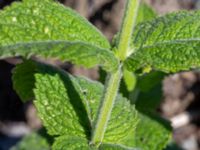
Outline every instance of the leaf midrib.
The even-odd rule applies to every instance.
[[[135,52],[141,49],[142,51],[142,49],[146,49],[155,47],[166,44],[171,44],[169,45],[176,44],[181,44],[189,42],[196,42],[194,41],[199,42],[200,42],[200,38],[188,38],[190,39],[185,39],[171,40],[167,40],[159,42],[156,42],[152,44],[148,44],[150,45],[146,44],[142,45],[135,50]]]
[[[67,43],[73,45],[73,44],[76,45],[81,44],[94,47],[103,50],[101,51],[106,51],[110,53],[114,54],[113,52],[108,50],[108,49],[103,48],[97,45],[92,44],[94,43],[89,43],[81,41],[75,41],[59,40],[39,40],[35,41],[22,42],[18,42],[11,44],[4,45],[0,45],[0,48],[12,47],[24,45],[36,45],[52,43],[54,44]]]

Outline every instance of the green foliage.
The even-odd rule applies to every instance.
[[[171,138],[171,130],[170,123],[165,120],[161,118],[156,115],[150,113],[144,114],[139,113],[141,120],[138,125],[139,128],[136,129],[136,133],[135,138],[136,136],[135,143],[136,141],[136,146],[142,148],[142,150],[163,150],[166,146]]]
[[[78,137],[62,136],[56,139],[54,144],[53,145],[52,149],[55,150],[96,150],[92,148],[88,145],[88,143],[87,139],[79,137]]]
[[[49,149],[53,142],[52,150],[57,150],[135,150],[139,149],[148,150],[161,150],[165,148],[171,137],[171,130],[169,122],[154,114],[155,110],[158,106],[162,95],[161,88],[162,80],[166,74],[162,72],[176,72],[196,68],[200,66],[199,51],[200,45],[199,38],[200,34],[198,17],[200,12],[187,12],[173,13],[159,18],[153,19],[156,15],[154,11],[144,3],[138,8],[139,1],[135,0],[128,0],[124,21],[120,33],[117,35],[112,48],[106,38],[93,26],[86,20],[72,10],[64,7],[60,4],[51,0],[25,0],[22,2],[17,2],[6,8],[0,12],[0,59],[16,56],[22,56],[25,61],[21,64],[17,65],[13,72],[13,86],[23,101],[35,99],[34,103],[37,109],[38,114],[47,130],[48,134],[56,137],[50,145],[45,138],[37,134],[33,134],[24,138],[15,148],[20,150],[34,148],[34,150]],[[93,67],[100,64],[106,72],[107,76],[105,82],[105,86],[96,81],[92,81],[83,77],[75,77],[58,68],[48,65],[29,60],[31,56],[38,56],[44,58],[52,58],[70,62],[87,67]],[[118,91],[121,77],[123,73],[123,83],[127,86],[123,91],[129,100],[121,95]],[[104,81],[104,75],[100,77]],[[95,135],[100,139],[94,139]],[[120,89],[122,92],[123,85]]]
[[[46,139],[40,135],[36,133],[32,133],[32,134],[26,136],[15,146],[10,149],[12,150],[50,150],[50,147]]]
[[[69,8],[64,7],[56,2],[51,2],[47,0],[40,1],[38,0],[33,0],[35,1],[19,2],[13,3],[12,6],[6,7],[4,10],[0,12],[1,36],[1,46],[12,45],[21,42],[25,43],[38,41],[39,42],[43,41],[56,40],[60,40],[72,42],[75,41],[80,41],[94,45],[103,48],[109,48],[109,44],[105,37],[94,27],[85,19]]]
[[[137,123],[138,121],[137,113],[133,106],[131,106],[127,99],[122,97],[123,96],[118,95],[114,107],[112,111],[111,117],[108,123],[107,129],[105,133],[105,137],[103,141],[105,142],[122,144],[126,145],[130,145],[129,140],[131,140],[134,135],[134,131]],[[83,100],[85,100],[87,104],[86,108],[88,111],[89,117],[91,121],[92,127],[93,128],[94,128],[95,122],[98,112],[98,107],[100,103],[101,96],[103,92],[103,87],[100,83],[94,82],[92,82],[84,78],[76,78],[76,79],[79,84],[79,88],[82,92],[84,95]]]
[[[137,80],[137,84],[135,89],[130,95],[130,100],[135,104],[138,111],[140,112],[139,115],[140,120],[136,128],[135,137],[135,147],[139,147],[143,149],[144,150],[162,150],[164,149],[171,138],[171,130],[170,123],[156,115],[155,116],[156,110],[160,104],[162,96],[162,81],[166,74],[161,72],[153,72],[140,76],[138,76]]]
[[[54,135],[66,135],[84,137],[89,139],[91,133],[91,129],[94,125],[97,112],[103,90],[103,85],[97,82],[91,81],[87,79],[79,77],[74,77],[59,69],[46,65],[38,63],[31,61],[27,61],[23,63],[18,65],[16,73],[19,75],[26,71],[23,69],[27,68],[27,70],[32,70],[32,72],[29,72],[29,78],[23,78],[23,80],[15,78],[15,82],[19,82],[29,84],[35,82],[35,89],[34,91],[36,99],[34,102],[37,108],[39,115],[47,129],[49,134]],[[134,133],[136,125],[138,121],[137,114],[136,110],[130,104],[126,99],[119,95],[117,99],[114,107],[112,113],[105,135],[104,142],[115,143],[131,146],[133,143],[129,142],[134,138]],[[18,89],[18,93],[24,93],[32,91],[34,87],[33,83],[29,88]]]
[[[154,19],[157,15],[155,11],[149,6],[144,2],[142,1],[139,8],[137,19],[136,23],[138,24],[144,21],[148,21]]]
[[[84,19],[76,13],[69,8],[65,8],[61,5],[55,2],[35,0],[33,1],[29,1],[22,3],[17,2],[12,4],[12,6],[8,7],[4,10],[0,12],[0,58],[3,58],[17,56],[23,56],[28,58],[33,55],[40,56],[47,58],[56,58],[65,61],[70,61],[76,64],[81,65],[87,67],[92,67],[98,64],[102,65],[106,70],[111,71],[116,70],[118,63],[112,52],[108,50],[110,46],[107,40],[100,32]]]
[[[132,102],[135,103],[137,109],[143,112],[150,111],[155,111],[158,107],[160,104],[162,97],[162,81],[166,74],[162,72],[152,72],[139,77],[138,78],[138,83],[136,87],[136,94],[138,94],[134,97],[132,97],[136,99],[131,99]]]
[[[36,64],[31,61],[26,61],[26,63],[24,63],[17,65],[14,69],[12,73],[13,73],[12,79],[13,83],[13,86],[15,90],[22,100],[25,102],[33,98],[34,98],[34,94],[32,89],[33,89],[35,83],[35,79],[33,75],[34,74],[37,72],[35,65]]]
[[[88,129],[85,124],[89,123],[88,122],[88,119],[86,115],[86,113],[83,107],[81,102],[78,102],[78,99],[77,100],[75,104],[71,104],[68,96],[67,89],[65,89],[65,87],[64,83],[60,79],[58,75],[48,75],[50,74],[45,75],[37,74],[36,77],[36,84],[35,95],[36,99],[35,104],[37,108],[39,116],[43,120],[44,126],[46,126],[48,130],[48,133],[52,135],[66,135],[64,134],[73,135],[77,135],[81,137],[85,137],[85,132],[87,133]],[[76,114],[81,114],[82,112],[82,116],[80,117]],[[77,109],[78,105],[80,109],[80,110]],[[76,110],[74,110],[73,106],[74,108],[75,106]],[[84,124],[83,126],[81,125],[83,122]],[[76,98],[78,98],[76,95],[75,99]]]
[[[85,135],[86,131],[89,132],[89,127],[84,126],[77,117],[82,118],[86,118],[83,113],[86,111],[89,120],[88,124],[93,125],[97,112],[97,108],[99,104],[101,95],[103,91],[103,87],[100,83],[94,82],[84,78],[73,77],[58,69],[47,65],[41,64],[31,61],[27,61],[17,66],[18,70],[25,71],[19,68],[22,67],[27,66],[28,71],[30,68],[36,75],[36,89],[35,91],[36,99],[35,103],[39,114],[50,134],[57,135],[65,135],[58,138],[54,144],[53,148],[61,149],[62,144],[63,142],[64,147],[69,144],[67,139],[70,138],[67,136],[75,136],[79,135],[79,138],[84,139],[84,137],[87,144],[89,140],[85,138],[89,136],[90,135]],[[146,144],[144,144],[138,139],[144,138],[146,143],[149,138],[155,141],[149,141],[149,144],[154,143],[151,146],[157,145],[159,149],[159,147],[164,147],[168,140],[170,135],[169,128],[167,129],[161,124],[147,117],[148,116],[139,115],[140,119],[139,125],[136,126],[136,131],[134,125],[137,121],[135,114],[131,115],[128,111],[130,106],[126,100],[119,96],[119,98],[116,102],[106,133],[104,141],[107,143],[114,143],[109,149],[114,149],[118,146],[114,144],[121,144],[123,146],[118,148],[123,150],[124,146],[123,145],[133,146],[134,142],[132,141],[136,141],[136,148]],[[71,108],[72,103],[67,103],[71,99],[81,100],[82,104],[86,110],[84,111],[82,107],[78,103],[79,106],[74,105],[74,108]],[[83,111],[76,114],[73,112],[78,108]],[[100,149],[107,148],[107,150],[109,145],[105,144],[100,147]],[[26,82],[27,83],[31,81],[25,77],[22,83]],[[83,142],[79,143],[84,147],[89,147]],[[152,133],[155,129],[159,132],[156,134]],[[126,127],[127,122],[131,126]],[[69,122],[73,122],[73,125],[69,124]],[[68,111],[69,109],[70,113],[64,113]],[[86,120],[83,120],[82,123],[86,122]],[[148,126],[149,130],[145,130]],[[66,130],[70,128],[70,132]],[[74,89],[76,91],[73,91],[70,89]],[[69,92],[62,90],[69,90]],[[155,77],[157,75],[151,75]],[[80,96],[76,96],[77,93]],[[77,146],[81,146],[78,143]],[[67,96],[63,95],[66,93]],[[80,129],[82,129],[80,133]],[[130,133],[129,135],[126,133]]]
[[[199,52],[200,43],[199,40],[200,35],[199,28],[199,23],[196,18],[199,18],[200,14],[199,12],[180,12],[178,13],[174,13],[166,15],[167,16],[160,17],[154,20],[142,23],[137,26],[133,35],[132,41],[134,52],[125,62],[125,66],[131,71],[135,71],[139,69],[144,69],[148,68],[161,71],[168,72],[175,72],[192,69],[200,67]]]
[[[124,69],[123,72],[123,77],[125,84],[126,82],[127,89],[128,91],[132,91],[135,87],[136,85],[137,79],[136,75],[132,72],[131,72],[126,69]]]

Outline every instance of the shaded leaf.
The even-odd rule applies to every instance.
[[[159,106],[161,102],[163,94],[162,89],[162,81],[166,75],[165,73],[159,72],[152,72],[150,73],[149,73],[139,77],[136,91],[137,89],[137,96],[135,104],[137,109],[143,112],[150,111],[155,111]]]
[[[17,93],[20,97],[23,102],[25,102],[34,98],[33,88],[35,83],[35,79],[33,75],[37,72],[36,68],[36,64],[31,61],[26,61],[26,63],[22,63],[18,65],[14,68],[12,77],[13,85],[14,88]]]
[[[163,85],[159,84],[158,85],[154,87],[150,90],[147,92],[143,92],[139,90],[137,94],[138,94],[137,97],[135,104],[138,111],[139,110],[143,112],[148,111],[156,111],[158,107],[159,108],[162,98],[163,94],[162,90],[162,86]]]
[[[43,137],[37,133],[31,133],[31,134],[26,136],[15,146],[10,149],[12,150],[50,150],[50,146],[44,137]]]
[[[143,114],[139,113],[140,121],[137,127],[135,134],[135,141],[136,147],[140,147],[143,150],[163,150],[167,145],[171,138],[171,128],[169,122],[161,118],[156,115],[149,113]]]
[[[162,81],[166,75],[165,73],[157,71],[153,72],[152,72],[139,77],[138,81],[139,79],[138,85],[137,85],[140,90],[144,92],[146,92],[150,90],[162,82]]]

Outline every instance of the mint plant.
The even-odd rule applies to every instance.
[[[17,65],[13,72],[13,86],[23,101],[33,99],[39,116],[48,132],[53,138],[53,142],[48,143],[40,136],[35,133],[29,137],[24,138],[26,144],[36,143],[36,139],[40,140],[37,145],[38,149],[68,150],[135,150],[139,149],[148,150],[163,150],[166,146],[171,138],[171,130],[170,123],[158,116],[155,110],[158,106],[161,94],[157,93],[160,91],[161,81],[166,74],[193,69],[200,67],[199,50],[200,44],[199,40],[200,34],[198,17],[200,16],[198,11],[194,12],[181,12],[169,14],[158,18],[153,10],[139,0],[127,0],[125,12],[120,32],[116,35],[111,45],[107,40],[99,31],[85,19],[69,8],[64,7],[60,4],[51,0],[22,0],[24,1],[14,3],[0,12],[0,58],[3,59],[9,57],[19,56],[23,57],[23,63]],[[83,66],[89,68],[99,65],[107,74],[104,85],[99,82],[90,80],[84,77],[79,77],[73,76],[58,68],[33,60],[31,56],[58,59],[62,61],[69,61],[74,64]],[[120,81],[124,81],[127,87],[126,95],[123,96],[119,93],[124,89]],[[17,146],[16,149],[23,149],[27,146],[22,143]]]

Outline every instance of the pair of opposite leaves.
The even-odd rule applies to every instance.
[[[91,135],[91,131],[94,127],[98,108],[104,87],[101,83],[92,81],[81,77],[74,77],[59,69],[46,65],[30,61],[25,61],[25,62],[17,66],[13,73],[14,86],[20,96],[25,97],[29,99],[35,96],[35,104],[39,115],[48,131],[49,134],[57,137],[53,145],[53,149],[57,150],[64,149],[68,149],[73,150],[80,149],[87,150],[93,148],[88,145]],[[170,137],[170,130],[155,120],[161,121],[168,127],[168,123],[161,120],[153,115],[149,118],[144,115],[138,113],[125,97],[118,95],[116,102],[112,111],[111,117],[109,121],[103,142],[99,149],[104,150],[115,150],[117,149],[122,150],[137,149],[133,147],[139,147],[146,150],[150,148],[152,149],[162,150],[167,144]],[[149,130],[146,130],[147,126]]]
[[[81,65],[85,67],[92,67],[98,64],[104,67],[105,70],[111,72],[115,71],[118,67],[119,62],[114,53],[108,49],[111,48],[106,38],[94,27],[84,19],[68,8],[66,8],[57,3],[50,0],[45,0],[41,2],[37,0],[34,1],[26,0],[22,3],[14,3],[0,12],[0,29],[1,33],[0,38],[0,58],[19,56],[29,57],[33,55],[56,58],[65,61],[70,61],[77,65]],[[135,71],[142,68],[151,68],[157,70],[168,72],[175,72],[183,70],[187,70],[191,68],[195,68],[200,66],[198,49],[200,44],[199,39],[200,34],[198,17],[200,16],[200,12],[181,12],[179,13],[173,13],[156,19],[152,21],[141,23],[137,25],[133,34],[131,47],[130,48],[133,53],[124,63],[124,67],[131,71]]]

